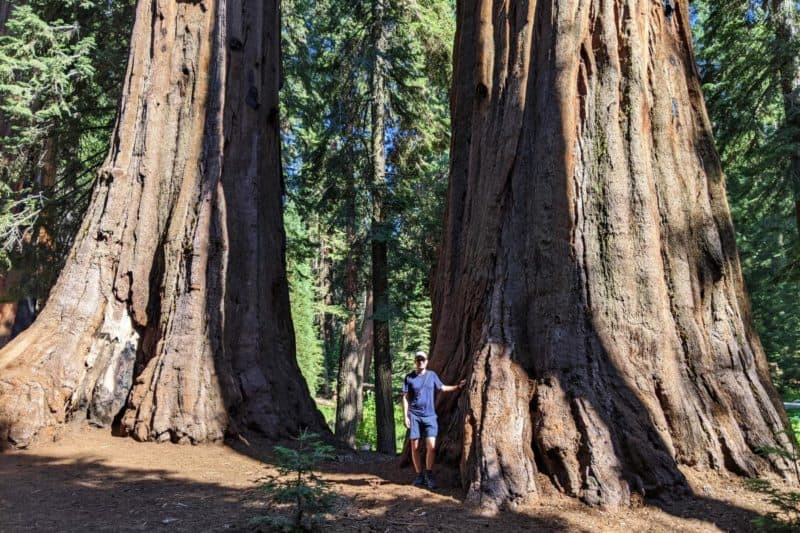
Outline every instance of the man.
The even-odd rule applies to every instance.
[[[436,373],[427,369],[427,353],[419,351],[415,355],[415,371],[410,373],[405,377],[402,392],[403,410],[405,426],[409,429],[412,459],[416,475],[413,484],[417,486],[427,486],[430,490],[436,487],[432,469],[434,464],[436,439],[438,432],[437,416],[434,407],[434,391],[446,392],[460,390],[465,385],[465,380],[461,380],[457,385],[444,385]],[[419,440],[423,435],[426,440],[425,470],[422,470],[419,449]]]

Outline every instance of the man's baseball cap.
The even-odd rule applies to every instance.
[[[415,355],[415,361],[420,360],[427,360],[427,355],[426,353],[422,351],[418,351]]]

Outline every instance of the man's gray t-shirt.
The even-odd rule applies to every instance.
[[[407,375],[404,380],[402,392],[407,394],[410,414],[420,417],[424,417],[435,416],[434,391],[442,390],[443,384],[436,373],[430,370],[426,370],[424,374],[419,374],[412,372]]]

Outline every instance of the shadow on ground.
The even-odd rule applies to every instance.
[[[241,491],[211,483],[201,483],[182,479],[163,470],[143,468],[135,469],[109,467],[92,458],[68,460],[29,453],[0,454],[0,532],[31,531],[151,531],[159,529],[177,531],[207,531],[233,528],[241,517],[258,514],[258,505],[253,491]]]
[[[182,447],[169,444],[140,444],[127,439],[110,437],[105,431],[83,428],[58,443],[46,445],[45,449],[0,454],[0,533],[23,531],[246,531],[250,518],[270,513],[257,487],[257,480],[269,473],[273,443],[265,441],[233,442],[225,448],[212,446]],[[670,501],[655,501],[642,508],[623,510],[616,514],[586,506],[570,498],[552,496],[539,504],[486,517],[464,505],[456,473],[442,468],[438,479],[442,487],[434,493],[410,486],[411,469],[399,467],[399,459],[372,453],[338,452],[338,460],[323,465],[323,476],[332,482],[340,500],[325,529],[331,531],[593,531],[646,530],[662,531],[712,529],[712,524],[727,531],[750,531],[756,513],[721,500],[689,494],[677,495]]]
[[[87,457],[69,457],[41,455],[32,452],[0,453],[0,532],[35,531],[192,531],[246,531],[251,518],[269,513],[253,480],[246,480],[242,489],[215,483],[183,478],[177,473],[144,465],[140,468],[112,467],[91,453],[91,446],[87,444]],[[441,531],[481,531],[498,524],[494,520],[467,513],[456,498],[432,501],[425,492],[416,489],[414,494],[401,494],[393,499],[373,502],[355,493],[341,499],[325,529],[333,531],[404,531],[425,528]],[[566,524],[554,516],[528,517],[511,513],[502,517],[502,527],[556,531],[567,531]],[[364,477],[370,465],[363,465],[350,475],[339,468],[347,465],[335,464],[330,473],[340,485],[362,485],[373,491]],[[149,448],[142,458],[166,445],[141,445]],[[185,447],[185,454],[192,454],[197,448]]]
[[[336,484],[349,486],[357,495],[332,525],[366,531],[375,530],[386,531],[426,529],[445,531],[487,531],[492,528],[507,531],[521,530],[558,531],[602,531],[626,529],[625,520],[635,519],[652,531],[675,531],[677,521],[671,517],[684,520],[679,526],[684,530],[693,530],[699,527],[729,531],[754,531],[753,522],[761,514],[726,501],[696,494],[687,489],[683,493],[663,494],[660,498],[650,500],[615,515],[596,507],[590,507],[573,498],[550,493],[541,503],[513,511],[506,510],[494,517],[485,516],[463,504],[464,492],[460,486],[457,471],[439,467],[437,478],[440,487],[434,494],[410,485],[413,474],[411,468],[401,468],[401,458],[369,452],[340,452],[335,461],[322,465],[323,476],[335,479]],[[272,460],[270,442],[256,440],[249,445],[240,442],[228,443],[237,452],[267,463]],[[741,479],[729,478],[728,484],[741,484]],[[373,509],[367,519],[361,509]]]

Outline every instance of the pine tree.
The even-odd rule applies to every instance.
[[[755,323],[769,358],[775,365],[777,383],[786,394],[795,394],[800,387],[800,311],[796,304],[800,283],[800,242],[796,220],[796,185],[792,169],[800,144],[796,112],[792,115],[792,88],[787,88],[784,73],[792,71],[800,54],[800,40],[785,29],[787,18],[797,24],[798,12],[781,10],[780,2],[765,2],[704,0],[694,4],[698,62],[709,112],[726,174],[732,213],[742,258],[743,271],[752,303]]]
[[[341,243],[328,256],[332,261],[332,298],[349,342],[341,342],[341,353],[353,356],[339,360],[340,415],[346,409],[347,427],[354,430],[359,415],[360,385],[364,381],[365,351],[369,344],[355,334],[360,319],[362,336],[370,330],[372,318],[389,325],[404,321],[406,311],[416,297],[424,300],[441,211],[449,141],[447,122],[450,52],[453,35],[453,3],[446,1],[423,3],[412,1],[384,2],[376,13],[372,0],[344,4],[299,1],[287,3],[285,61],[288,93],[284,98],[287,120],[285,128],[290,163],[288,190],[303,217],[319,221],[321,238],[327,245]],[[371,264],[371,246],[386,247],[388,297],[370,313],[363,308],[375,280],[365,267]],[[378,78],[385,88],[382,104],[371,97],[370,88]],[[384,176],[376,178],[374,155],[386,155]],[[351,440],[342,420],[341,434],[345,440]],[[403,283],[403,290],[395,290],[395,283]],[[392,345],[383,351],[391,356]],[[381,127],[386,133],[373,135]],[[347,348],[357,344],[361,350]],[[326,264],[323,257],[316,264]]]
[[[0,297],[10,303],[3,304],[4,316],[16,314],[16,301],[24,298],[27,308],[40,307],[62,265],[87,205],[94,176],[107,150],[125,70],[125,60],[133,14],[132,2],[33,0],[16,4],[12,14],[8,1],[4,3],[3,15],[12,15],[0,38],[0,214],[0,262],[5,275],[5,287]],[[16,320],[14,331],[28,326],[29,320]]]
[[[284,208],[284,221],[287,238],[287,274],[289,285],[292,318],[294,329],[298,365],[311,393],[315,394],[319,387],[324,363],[321,343],[314,322],[316,311],[315,302],[317,298],[311,264],[314,254],[313,244],[310,239],[308,228],[300,219],[295,206],[290,202]]]

